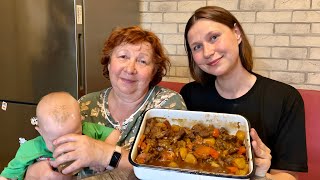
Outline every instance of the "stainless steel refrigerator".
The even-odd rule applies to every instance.
[[[0,103],[0,123],[1,127],[0,134],[0,172],[14,156],[19,146],[19,137],[30,139],[38,135],[36,131],[30,122],[30,118],[35,116],[35,108],[40,98],[49,92],[58,91],[67,91],[77,98],[87,93],[100,90],[109,86],[109,82],[102,77],[102,68],[100,64],[101,51],[103,46],[103,42],[114,27],[121,26],[135,25],[139,24],[139,0],[1,0],[0,5]]]

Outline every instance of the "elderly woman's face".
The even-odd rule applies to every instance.
[[[125,94],[143,94],[147,92],[149,88],[149,84],[153,78],[155,71],[155,64],[153,58],[153,51],[150,43],[144,42],[137,44],[122,44],[116,47],[113,51],[111,57],[110,64],[108,65],[109,75],[112,86],[115,90]]]

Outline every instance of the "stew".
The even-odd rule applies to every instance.
[[[147,120],[144,133],[139,140],[138,147],[138,154],[135,160],[137,163],[157,166],[177,168],[187,169],[217,173],[224,173],[229,174],[244,175],[248,174],[249,168],[246,152],[246,148],[244,144],[245,136],[245,132],[240,130],[234,135],[229,134],[225,128],[215,128],[214,125],[205,125],[198,123],[191,128],[183,127],[173,124],[171,125],[167,119],[160,117],[154,117]]]

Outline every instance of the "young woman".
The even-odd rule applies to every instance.
[[[215,112],[240,114],[247,118],[253,128],[250,133],[255,156],[256,170],[256,179],[262,178],[281,179],[295,179],[296,174],[293,171],[307,171],[307,158],[305,132],[304,107],[303,101],[299,93],[295,88],[280,82],[264,77],[252,72],[253,63],[251,47],[245,34],[238,20],[228,11],[222,8],[214,6],[198,8],[186,24],[184,38],[185,36],[185,45],[188,57],[190,72],[195,81],[188,84],[182,88],[181,93],[189,110]]]

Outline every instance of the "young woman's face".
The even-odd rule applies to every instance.
[[[144,42],[140,44],[123,44],[116,47],[113,51],[111,57],[110,63],[108,66],[109,73],[111,84],[115,91],[125,94],[130,95],[142,95],[146,93],[149,88],[149,84],[153,78],[155,74],[155,64],[153,58],[153,51],[150,43]]]
[[[238,46],[241,41],[241,37],[239,29],[235,25],[235,28],[231,29],[223,24],[215,22],[211,20],[205,19],[200,19],[191,27],[188,33],[188,40],[192,55],[195,62],[202,70],[210,74],[217,76],[222,76],[227,74],[237,67],[241,66],[241,63],[239,55],[239,50]]]

